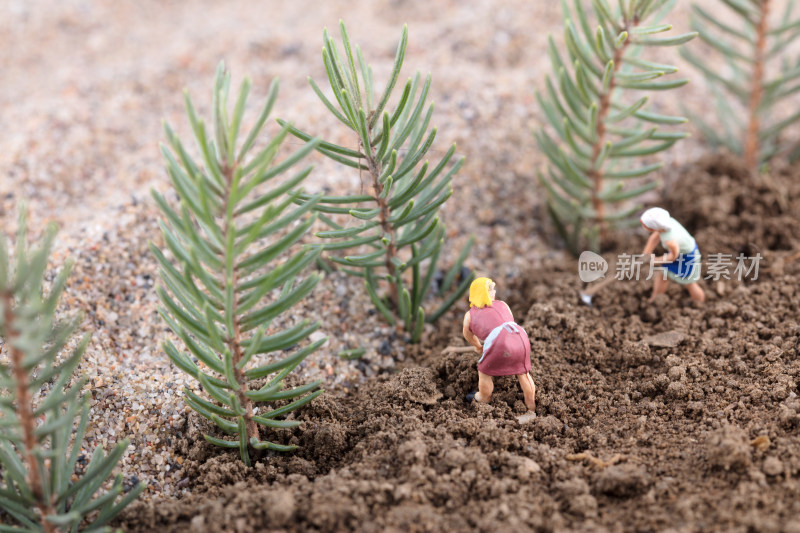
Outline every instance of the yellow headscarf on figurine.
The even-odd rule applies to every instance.
[[[470,284],[469,299],[470,305],[480,308],[493,304],[489,294],[489,285],[493,283],[492,279],[485,277],[478,277]]]

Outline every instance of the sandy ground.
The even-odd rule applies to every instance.
[[[27,201],[34,231],[55,220],[61,228],[53,263],[60,265],[68,255],[78,261],[63,307],[86,314],[84,328],[94,334],[82,371],[91,375],[92,426],[85,446],[110,445],[128,434],[133,440],[122,465],[128,480],[136,476],[150,485],[149,494],[173,494],[182,475],[175,469],[184,460],[174,449],[166,429],[182,425],[186,412],[178,394],[186,378],[171,366],[158,345],[167,333],[156,311],[156,264],[147,249],[147,240],[157,238],[157,214],[148,191],[170,189],[158,150],[164,118],[186,139],[189,130],[183,114],[181,90],[188,87],[202,113],[206,111],[214,69],[224,59],[232,69],[235,82],[247,73],[254,81],[250,107],[256,106],[274,76],[282,80],[276,114],[328,138],[345,142],[336,123],[309,88],[306,75],[322,83],[324,72],[320,55],[322,28],[335,28],[341,17],[375,69],[376,79],[386,79],[402,24],[409,23],[410,39],[404,75],[432,71],[439,153],[453,141],[468,160],[454,182],[455,194],[443,211],[456,249],[473,232],[479,239],[468,266],[508,283],[547,257],[561,254],[542,240],[541,192],[532,177],[544,162],[531,133],[544,122],[533,94],[551,69],[545,53],[548,31],[560,42],[560,11],[553,2],[507,1],[213,2],[19,1],[0,3],[0,125],[0,226],[5,234],[14,231],[17,203]],[[323,331],[333,339],[307,362],[300,378],[324,376],[328,386],[346,389],[363,377],[391,366],[391,358],[379,351],[387,332],[377,320],[366,316],[363,291],[355,280],[334,276],[320,284],[306,308],[322,310]],[[316,156],[317,168],[305,186],[310,189],[328,185],[344,192],[358,187],[357,177]],[[679,111],[679,103],[695,114],[708,109],[702,81],[658,100],[660,111]],[[665,156],[664,180],[706,149],[700,142],[681,142]],[[337,350],[360,345],[369,347],[365,364],[337,360]],[[687,26],[688,3],[681,1],[671,18],[679,32]],[[350,329],[341,326],[341,315],[359,318]],[[338,312],[331,298],[352,295]],[[673,50],[665,58],[680,64]],[[402,358],[402,344],[391,347]]]

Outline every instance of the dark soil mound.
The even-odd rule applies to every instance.
[[[499,287],[531,338],[537,397],[536,417],[527,415],[516,379],[498,378],[492,404],[467,404],[463,396],[477,385],[474,354],[440,355],[447,343],[462,343],[457,325],[411,352],[417,366],[368,380],[351,396],[324,395],[296,415],[305,424],[281,437],[302,447],[292,455],[264,457],[249,470],[236,457],[204,444],[194,416],[185,431],[185,476],[192,493],[179,500],[132,504],[120,524],[129,531],[420,531],[637,530],[800,531],[800,440],[800,399],[798,395],[800,331],[800,262],[791,258],[797,249],[800,178],[777,174],[773,182],[791,193],[779,202],[772,188],[741,184],[749,177],[718,159],[687,172],[667,206],[709,250],[727,251],[754,244],[771,259],[755,281],[706,284],[708,300],[702,309],[689,303],[687,293],[674,285],[651,306],[645,301],[651,287],[645,282],[618,283],[595,297],[595,309],[577,305],[578,280],[571,262],[532,275],[515,287]]]
[[[755,177],[750,174],[738,158],[714,155],[704,158],[695,166],[689,167],[675,182],[664,206],[672,215],[691,231],[703,249],[717,253],[748,253],[767,250],[796,250],[800,245],[800,169],[783,167],[763,176]]]

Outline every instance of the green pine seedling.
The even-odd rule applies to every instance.
[[[339,22],[344,55],[325,29],[322,55],[333,97],[332,102],[310,77],[311,86],[327,108],[351,133],[354,142],[352,147],[343,147],[331,142],[320,142],[316,150],[340,164],[353,168],[362,179],[366,176],[368,193],[349,196],[323,196],[315,208],[330,229],[316,234],[331,241],[324,248],[344,256],[332,255],[331,260],[340,264],[345,272],[363,278],[373,303],[391,325],[401,325],[411,333],[412,342],[419,341],[425,321],[434,322],[464,294],[474,276],[472,272],[457,284],[456,280],[472,244],[471,240],[446,274],[439,288],[439,294],[445,297],[444,303],[426,317],[423,302],[431,287],[446,234],[445,228],[438,216],[438,210],[452,194],[451,179],[463,164],[463,157],[452,163],[456,148],[453,144],[440,160],[432,165],[426,159],[436,135],[436,128],[429,129],[434,105],[425,105],[432,81],[429,73],[423,81],[419,72],[403,86],[397,104],[390,105],[404,59],[409,30],[404,26],[389,81],[377,98],[374,90],[372,68],[368,66],[358,46],[352,47],[344,23]],[[290,126],[291,133],[304,141],[312,135]],[[328,215],[350,215],[350,222],[341,225]],[[387,284],[387,294],[381,294],[381,281]],[[307,202],[313,196],[305,194],[300,199]]]
[[[546,77],[546,94],[537,93],[537,98],[555,135],[542,128],[535,134],[538,145],[547,156],[549,163],[546,175],[539,173],[538,178],[547,191],[548,209],[555,226],[570,251],[576,255],[584,244],[598,251],[610,228],[630,223],[640,205],[629,205],[629,201],[657,187],[659,183],[645,177],[663,164],[649,157],[670,147],[678,140],[688,136],[685,132],[659,129],[664,126],[686,123],[686,118],[659,114],[648,110],[649,92],[675,89],[687,83],[688,79],[667,79],[677,68],[641,58],[641,53],[652,48],[681,45],[695,37],[696,32],[663,37],[657,35],[673,28],[657,21],[671,9],[674,3],[652,0],[620,0],[616,10],[604,0],[592,0],[597,25],[593,30],[581,0],[574,0],[573,10],[562,0],[565,22],[566,59],[551,40],[548,46],[554,75]]]
[[[231,114],[228,108],[230,77],[220,63],[213,87],[213,134],[207,135],[205,124],[198,118],[191,100],[185,93],[186,110],[202,160],[195,161],[169,126],[165,125],[168,146],[162,146],[167,170],[181,204],[174,209],[159,192],[152,193],[165,218],[160,225],[171,258],[151,243],[151,249],[158,261],[163,286],[157,290],[163,305],[159,311],[173,332],[182,340],[188,352],[179,351],[170,340],[164,343],[164,351],[177,366],[198,380],[206,398],[185,387],[185,403],[212,422],[233,440],[204,435],[208,442],[226,448],[238,448],[243,462],[250,466],[250,449],[286,451],[296,448],[264,440],[262,429],[298,427],[299,422],[279,419],[321,394],[320,381],[282,391],[284,377],[328,339],[309,343],[281,359],[279,352],[294,348],[320,326],[305,320],[295,326],[276,332],[269,331],[273,320],[306,297],[320,280],[319,273],[300,278],[299,274],[319,256],[319,247],[305,247],[291,254],[292,248],[312,226],[316,217],[310,213],[318,198],[309,196],[300,208],[294,205],[302,192],[292,192],[312,171],[309,165],[277,184],[273,183],[317,147],[318,140],[312,140],[280,162],[275,157],[289,130],[285,127],[253,156],[249,155],[278,95],[278,83],[274,80],[255,124],[242,143],[237,143],[251,81],[244,79]],[[267,361],[259,354],[274,354]],[[289,404],[275,404],[293,398]],[[268,377],[262,385],[255,382]]]
[[[721,0],[718,4],[728,7],[739,22],[732,25],[721,21],[719,15],[710,13],[706,4],[693,4],[692,29],[699,31],[700,38],[720,54],[724,61],[724,68],[715,68],[711,61],[702,59],[687,49],[681,49],[681,55],[703,74],[715,92],[717,112],[724,127],[717,129],[698,117],[697,124],[709,142],[718,147],[722,146],[734,153],[742,155],[748,168],[754,171],[784,148],[780,138],[785,129],[800,120],[800,110],[779,119],[774,118],[777,112],[786,105],[786,99],[800,92],[800,57],[790,60],[786,57],[788,48],[800,37],[800,16],[793,12],[795,0],[788,1],[780,19],[772,26],[768,19],[775,0]],[[780,62],[778,75],[771,79],[767,78],[766,71],[770,61]],[[800,146],[788,149],[792,160],[800,158]]]
[[[4,514],[0,532],[75,532],[81,530],[99,531],[146,488],[141,483],[124,495],[122,474],[118,474],[107,491],[102,489],[129,444],[127,440],[120,441],[108,455],[99,445],[94,451],[84,473],[77,481],[72,481],[89,417],[89,402],[80,394],[87,378],[72,379],[89,341],[87,333],[64,358],[58,358],[81,322],[80,316],[56,321],[55,312],[71,268],[70,262],[56,276],[49,291],[45,293],[43,279],[56,229],[52,224],[40,243],[34,248],[27,248],[25,210],[21,209],[14,261],[9,259],[4,239],[0,237],[0,344],[4,356],[0,363],[0,505]],[[42,390],[50,391],[38,398]]]

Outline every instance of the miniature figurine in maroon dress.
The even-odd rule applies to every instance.
[[[535,406],[535,385],[530,374],[531,364],[531,350],[528,336],[522,327],[515,323],[510,309],[506,303],[495,299],[495,284],[490,278],[480,277],[472,282],[469,295],[470,309],[465,315],[463,323],[463,335],[481,356],[478,362],[479,390],[466,396],[469,401],[473,399],[483,402],[489,402],[493,391],[493,377],[516,375],[522,389],[526,406],[533,411]]]

